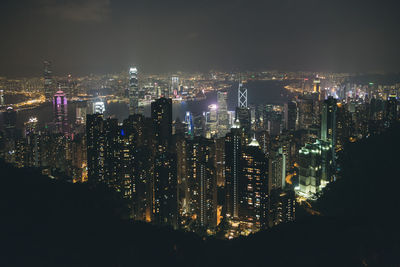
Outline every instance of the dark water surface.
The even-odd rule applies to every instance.
[[[287,92],[283,87],[288,83],[280,81],[252,81],[246,84],[248,90],[248,104],[265,104],[269,103],[274,104],[283,104],[289,97]],[[186,101],[173,104],[173,120],[178,117],[182,120],[184,118],[186,111],[190,111],[195,114],[200,114],[205,111],[207,111],[210,104],[217,104],[217,92],[209,92],[205,100],[193,101]],[[17,112],[17,128],[22,129],[24,124],[29,118],[33,116],[38,118],[40,127],[43,127],[44,125],[53,121],[53,112],[51,103],[47,103],[39,107],[31,110],[25,110]],[[106,106],[106,117],[110,116],[117,118],[121,121],[128,117],[128,106],[123,103],[112,103]],[[237,105],[237,89],[238,85],[234,83],[228,90],[228,110],[234,110]],[[75,115],[77,103],[68,103],[68,119],[70,123],[75,121],[76,113]],[[145,115],[150,117],[150,105],[145,107]],[[0,114],[0,126],[3,127],[3,114]]]

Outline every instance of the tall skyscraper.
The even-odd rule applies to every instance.
[[[87,103],[82,101],[83,102],[77,102],[76,105],[76,110],[75,115],[76,113],[76,118],[75,123],[78,125],[85,125],[86,121],[87,109]]]
[[[225,187],[226,182],[225,179],[225,137],[223,137],[215,140],[215,158],[214,162],[215,164],[216,176],[217,186],[220,187]],[[222,201],[225,202],[225,200]]]
[[[185,134],[190,137],[193,137],[194,135],[194,126],[192,114],[190,111],[187,111],[185,117],[186,129]]]
[[[25,128],[25,134],[27,150],[27,155],[26,159],[27,165],[28,166],[40,167],[40,153],[40,136],[38,130],[38,121],[36,117],[32,117],[24,124]]]
[[[208,106],[209,111],[206,114],[205,118],[206,123],[205,136],[208,138],[214,138],[216,135],[217,137],[217,122],[218,124],[217,118],[217,114],[218,106],[214,104],[212,104]]]
[[[104,122],[104,129],[103,127],[104,132],[102,134],[105,138],[104,147],[105,145],[104,155],[105,153],[105,174],[106,184],[112,188],[116,189],[119,192],[121,192],[121,182],[119,179],[119,170],[118,168],[120,159],[117,155],[120,150],[119,143],[119,138],[120,132],[118,124],[118,119],[114,118],[107,118]]]
[[[87,115],[86,124],[87,163],[88,169],[88,182],[94,185],[96,185],[105,181],[105,148],[104,124],[103,115],[99,114],[94,114],[92,115]]]
[[[243,131],[238,121],[236,121],[232,128],[230,133],[227,134],[225,142],[225,166],[226,188],[226,214],[232,218],[238,219],[239,215],[239,178],[241,174],[241,160],[242,148],[244,141],[244,136]]]
[[[292,101],[288,101],[290,102],[285,103],[284,108],[284,115],[285,129],[291,131],[292,131],[296,130],[297,114],[297,107],[296,102]]]
[[[313,92],[316,93],[321,93],[320,87],[320,83],[321,83],[320,79],[317,77],[313,82]]]
[[[119,168],[120,159],[118,155],[120,150],[119,144],[120,136],[119,138],[120,132],[117,119],[111,119],[103,120],[103,116],[100,114],[95,114],[91,115],[87,115],[86,132],[88,176],[88,180],[92,185],[104,184],[114,189],[119,192],[121,192],[121,182],[119,178],[120,171]]]
[[[397,112],[398,106],[398,101],[396,95],[389,95],[389,97],[387,101],[386,102],[386,107],[385,114],[386,120],[389,125],[395,122],[398,118],[398,110]]]
[[[139,113],[139,92],[138,75],[138,71],[136,67],[131,67],[129,71],[129,111],[130,115],[132,115],[136,113]]]
[[[191,140],[187,140],[186,150],[187,167],[187,177],[189,193],[189,211],[191,216],[195,218],[196,224],[202,229],[213,229],[216,227],[217,219],[217,199],[216,182],[215,159],[215,145],[214,141],[203,137],[196,137]]]
[[[322,107],[321,120],[321,139],[326,140],[331,140],[333,145],[334,143],[335,145],[336,131],[336,118],[337,104],[337,100],[331,96],[326,100],[325,100]]]
[[[332,159],[334,166],[335,164],[336,152],[335,154],[336,138],[336,122],[337,104],[337,100],[331,96],[326,100],[325,100],[322,107],[321,118],[321,139],[330,143],[331,147]]]
[[[258,142],[253,138],[249,145],[244,148],[242,154],[242,169],[239,181],[239,186],[238,190],[239,196],[239,216],[240,220],[245,221],[252,225],[252,229],[256,231],[265,228],[268,222],[267,206],[268,200],[268,161],[265,155],[261,150]]]
[[[238,91],[238,107],[241,108],[247,108],[247,88],[244,87],[241,81],[239,82]]]
[[[154,205],[153,209],[155,221],[160,224],[163,224],[173,226],[175,229],[177,226],[178,218],[177,177],[177,159],[175,154],[166,151],[164,152],[158,152],[155,159],[154,176]]]
[[[171,77],[171,84],[170,89],[169,96],[165,96],[168,97],[176,96],[180,93],[180,89],[179,76],[174,75],[174,76]]]
[[[225,136],[229,131],[229,116],[228,112],[227,103],[228,93],[225,91],[218,91],[217,94],[217,107],[218,105],[217,114],[217,127],[218,137],[225,137]]]
[[[247,135],[250,135],[251,129],[251,116],[250,109],[246,107],[237,107],[236,110],[235,117],[236,115],[236,120],[238,120],[240,124],[241,127],[243,128]]]
[[[307,94],[304,94],[298,97],[298,113],[299,111],[298,118],[298,125],[300,129],[307,129],[311,127],[314,123],[315,122],[314,117],[315,112],[314,101],[311,95]]]
[[[353,126],[353,122],[351,114],[348,110],[346,106],[341,104],[342,105],[338,105],[337,111],[336,128],[336,142],[335,147],[338,151],[342,150],[349,139],[353,130],[352,131]]]
[[[282,152],[282,148],[279,149],[274,151],[269,152],[269,189],[271,190],[278,189],[282,189],[285,187],[286,169],[286,155]]]
[[[331,155],[331,151],[332,147],[329,141],[320,140],[316,140],[316,142],[312,144],[306,144],[299,152],[299,188],[298,192],[302,195],[308,198],[312,198],[314,194],[320,191],[326,184],[330,182],[331,178],[330,166],[332,162]]]
[[[171,153],[169,148],[171,147],[172,143],[172,99],[161,98],[151,103],[151,114],[156,146],[155,160],[154,179],[154,203],[153,212],[156,221],[162,224],[167,224],[176,227],[177,225],[178,204],[177,191],[177,159],[176,154]]]
[[[152,140],[151,126],[147,125],[146,120],[143,115],[136,114],[130,116],[123,121],[123,126],[119,129],[118,142],[118,166],[117,170],[119,174],[119,182],[121,185],[121,191],[123,196],[131,206],[132,216],[135,220],[145,221],[149,222],[153,220],[153,215],[154,163],[154,148]]]
[[[64,92],[62,91],[56,91],[58,92],[54,95],[53,102],[53,110],[54,114],[55,132],[57,133],[61,133],[65,135],[68,135],[69,131],[68,126],[68,113],[67,98]]]
[[[50,102],[52,98],[54,93],[54,88],[52,76],[51,66],[51,62],[49,61],[45,61],[43,62],[44,66],[44,92],[46,100],[50,100]]]
[[[161,98],[151,103],[151,117],[153,121],[156,142],[159,146],[163,146],[166,148],[171,141],[172,133],[172,100],[165,98]]]
[[[5,134],[5,138],[10,139],[15,139],[17,134],[16,130],[17,116],[17,112],[11,107],[7,107],[6,111],[4,114],[4,122]]]

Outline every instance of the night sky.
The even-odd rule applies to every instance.
[[[48,59],[53,61],[53,69],[56,74],[72,73],[78,75],[92,73],[116,72],[126,69],[132,64],[137,64],[143,72],[202,71],[213,69],[229,70],[248,70],[265,69],[327,71],[362,71],[377,70],[400,71],[400,1],[342,0],[212,0],[141,0],[137,1],[117,0],[35,0],[2,0],[0,4],[0,75],[42,75],[42,60]]]

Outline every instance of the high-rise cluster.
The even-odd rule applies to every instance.
[[[139,84],[138,68],[133,67],[122,75],[93,76],[82,78],[52,76],[50,62],[45,62],[45,78],[22,83],[0,81],[1,89],[24,84],[28,89],[37,82],[39,86],[35,94],[45,93],[47,100],[53,100],[53,105],[43,104],[47,111],[45,116],[35,113],[25,117],[24,105],[6,106],[7,92],[2,91],[3,130],[0,134],[0,156],[19,167],[36,167],[51,178],[77,182],[88,182],[92,187],[107,186],[120,195],[129,211],[128,218],[204,234],[229,238],[244,235],[295,220],[297,207],[304,205],[305,211],[313,213],[312,203],[323,191],[327,184],[340,178],[341,163],[338,159],[349,143],[380,133],[399,121],[398,85],[362,85],[349,82],[341,76],[331,79],[324,75],[309,74],[308,79],[301,74],[292,76],[295,82],[287,81],[288,96],[281,93],[282,101],[249,103],[247,97],[254,95],[252,79],[258,78],[276,80],[277,74],[259,73],[232,85],[236,76],[228,74],[199,75],[189,76],[182,73],[162,76],[141,76]],[[207,104],[201,112],[195,108],[190,108],[186,101],[203,101],[207,93]],[[235,111],[228,110],[228,98],[231,89],[238,92],[238,99],[234,93]],[[175,114],[177,105],[189,108]]]

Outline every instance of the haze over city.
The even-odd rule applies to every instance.
[[[400,4],[395,0],[374,1],[370,0],[330,1],[305,0],[301,1],[287,0],[283,1],[235,0],[171,1],[151,0],[141,1],[81,0],[63,1],[59,0],[21,1],[3,0],[0,5],[0,26],[3,36],[0,46],[0,74],[13,76],[38,75],[41,61],[50,58],[57,66],[54,70],[56,74],[71,73],[75,75],[118,72],[134,64],[139,65],[144,72],[151,73],[175,71],[244,70],[268,69],[353,72],[370,71],[398,71],[400,67],[400,54],[398,48],[400,37],[398,9]]]

